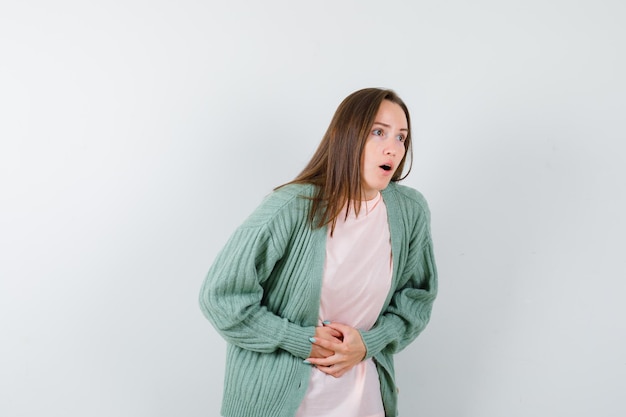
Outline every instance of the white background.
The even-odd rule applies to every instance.
[[[408,104],[414,121],[415,165],[405,184],[420,189],[430,201],[441,290],[430,326],[412,346],[396,357],[402,417],[626,416],[626,305],[625,218],[626,3],[621,0],[427,1],[62,1],[4,1],[0,5],[0,416],[45,416],[197,417],[219,415],[225,345],[198,309],[197,296],[203,277],[224,241],[272,188],[293,178],[310,158],[341,99],[360,87],[393,87]]]

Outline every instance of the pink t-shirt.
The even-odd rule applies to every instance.
[[[373,326],[381,310],[390,288],[392,275],[391,247],[386,207],[379,192],[374,199],[363,203],[358,217],[352,211],[344,222],[343,212],[338,220],[333,236],[328,235],[319,316],[319,325],[325,320],[346,324],[358,329],[367,330]],[[342,376],[338,378],[325,374],[313,366],[307,393],[295,417],[385,417],[381,398],[379,380],[375,364],[371,358],[358,364]]]

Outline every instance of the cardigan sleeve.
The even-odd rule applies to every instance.
[[[226,341],[239,347],[256,352],[269,353],[282,349],[296,356],[304,359],[308,357],[311,350],[311,344],[308,339],[315,331],[314,326],[301,326],[269,310],[263,302],[264,292],[262,284],[269,276],[278,261],[283,255],[281,247],[274,242],[275,237],[267,224],[260,224],[255,220],[266,215],[268,204],[264,204],[241,226],[235,231],[214,261],[203,283],[200,294],[200,307],[204,314]]]
[[[434,301],[437,294],[437,271],[434,259],[432,240],[430,236],[429,213],[426,207],[422,224],[412,228],[408,254],[405,267],[400,278],[398,286],[391,298],[389,303],[373,327],[368,331],[361,331],[361,335],[367,350],[366,359],[381,352],[390,353],[396,353],[403,349],[409,344],[422,332],[429,322]]]

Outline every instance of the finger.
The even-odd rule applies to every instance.
[[[329,350],[336,351],[337,348],[341,347],[341,343],[332,342],[318,337],[312,337],[308,339],[311,343],[322,347]]]
[[[323,348],[320,346],[316,345],[312,345],[312,348],[310,353],[309,356],[315,358],[324,358],[332,355],[336,353],[334,351]]]
[[[328,329],[330,330],[329,334],[338,340],[342,340],[344,336],[345,335],[341,332],[335,329]]]
[[[343,337],[343,333],[336,329],[331,326],[332,323],[328,321],[324,321],[326,322],[323,322],[324,327],[329,333],[331,335],[337,338]]]
[[[353,329],[353,328],[344,324],[336,322],[327,322],[328,324],[325,323],[324,326],[335,330],[340,332],[341,334],[345,336],[349,331]]]
[[[321,336],[328,339],[333,339],[340,340],[344,337],[343,336],[338,330],[332,328],[326,327],[317,327],[316,329],[315,336]]]
[[[332,323],[328,325],[331,326],[342,332],[343,335],[342,342],[347,342],[351,344],[355,342],[360,345],[364,345],[360,332],[355,328],[339,323]]]
[[[336,355],[332,355],[324,358],[319,358],[311,357],[306,359],[306,362],[315,365],[319,367],[331,367],[338,364],[338,359]]]
[[[320,371],[326,374],[334,377],[337,378],[345,374],[346,370],[344,369],[339,366],[317,366],[316,368]]]
[[[335,336],[329,332],[317,330],[314,336],[317,339],[323,339],[331,342],[340,343],[343,341],[343,337],[339,334],[340,338]],[[331,329],[334,333],[335,331]]]

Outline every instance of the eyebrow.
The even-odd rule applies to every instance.
[[[374,122],[374,124],[377,124],[387,128],[390,128],[391,126],[387,124],[380,122]],[[408,129],[406,128],[402,128],[398,130],[403,131],[409,132],[408,131]]]

